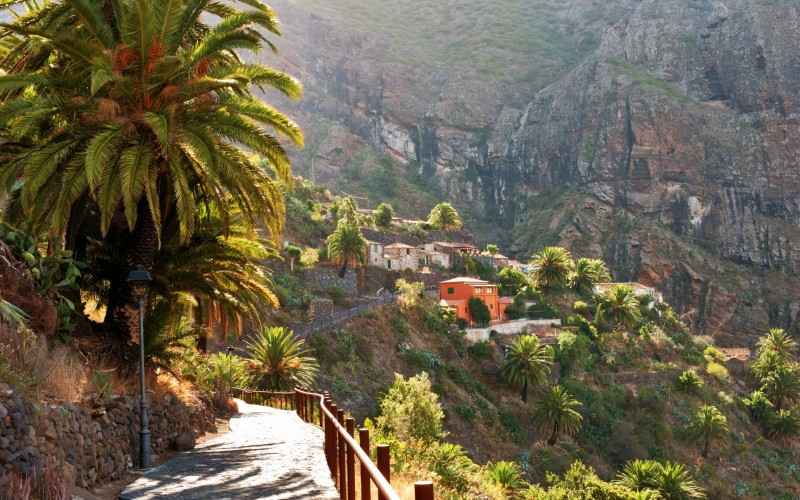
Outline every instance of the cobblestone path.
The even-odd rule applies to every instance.
[[[237,399],[240,415],[231,419],[229,433],[201,444],[191,451],[182,453],[146,474],[126,488],[119,497],[124,500],[161,498],[176,499],[323,499],[339,499],[323,454],[323,430],[302,421],[294,412],[247,404]]]

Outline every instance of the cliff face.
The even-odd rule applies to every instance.
[[[344,153],[344,160],[314,159],[332,180],[357,158],[327,141],[332,120],[343,124],[349,141],[366,142],[414,168],[477,221],[495,226],[486,237],[523,256],[541,244],[559,242],[611,261],[616,279],[637,279],[660,288],[699,327],[710,333],[754,334],[770,325],[797,329],[799,317],[800,221],[800,7],[794,0],[648,0],[624,2],[563,1],[546,19],[522,19],[520,23],[548,23],[552,44],[577,45],[568,53],[543,46],[527,58],[498,49],[497,60],[514,61],[488,73],[454,61],[448,47],[430,51],[351,27],[346,16],[314,12],[312,0],[273,3],[287,26],[282,52],[288,63],[303,61],[297,68],[309,91],[297,113],[312,137],[307,155],[316,155],[314,144],[327,143],[326,149]]]

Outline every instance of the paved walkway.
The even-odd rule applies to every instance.
[[[339,499],[323,454],[323,431],[302,421],[294,412],[247,404],[237,399],[240,414],[230,420],[231,432],[198,445],[195,449],[178,455],[159,467],[154,469],[127,487],[119,497],[124,500],[161,498],[176,499]]]

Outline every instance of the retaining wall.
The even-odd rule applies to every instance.
[[[469,342],[473,344],[480,341],[488,341],[492,330],[502,335],[510,335],[522,333],[526,333],[531,329],[537,327],[548,327],[553,324],[560,325],[561,319],[526,319],[497,324],[484,328],[470,328],[466,329],[465,339]]]

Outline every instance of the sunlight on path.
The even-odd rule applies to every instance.
[[[323,430],[302,422],[294,412],[247,404],[237,399],[240,415],[230,420],[231,432],[199,445],[193,450],[180,454],[128,486],[119,497],[125,500],[159,498],[182,499],[332,499],[339,498],[325,460],[323,450]]]

